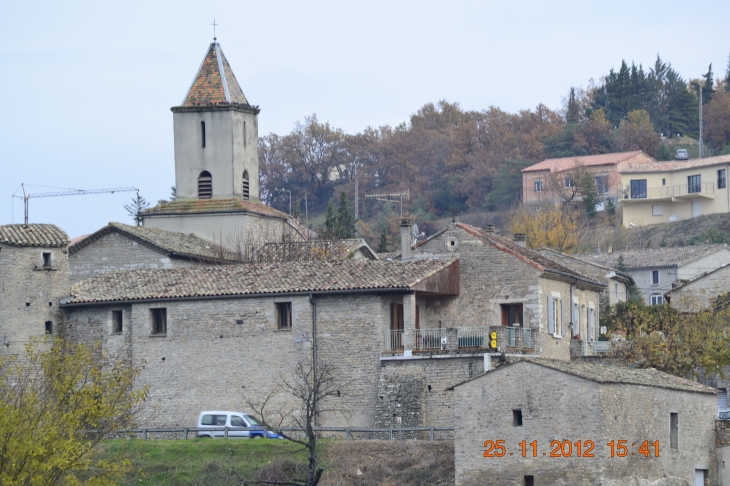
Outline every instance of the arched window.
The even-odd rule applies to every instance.
[[[212,198],[212,177],[210,173],[206,171],[202,171],[198,178],[198,199],[208,199]]]
[[[250,199],[250,195],[249,176],[247,171],[244,171],[243,175],[242,188],[242,196],[244,200],[248,200]]]
[[[202,148],[205,148],[206,146],[206,139],[205,122],[203,121],[201,121],[201,134],[202,144]]]

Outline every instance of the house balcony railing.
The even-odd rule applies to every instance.
[[[664,200],[685,199],[698,196],[709,198],[714,198],[715,186],[714,182],[706,182],[702,183],[696,183],[644,188],[640,188],[634,187],[633,192],[630,184],[623,187],[622,198],[623,202],[638,201],[646,199],[655,200]]]
[[[389,350],[403,350],[403,330],[391,330],[389,334]]]
[[[509,348],[518,349],[533,349],[536,337],[537,330],[515,326],[479,326],[477,327],[440,328],[424,328],[414,330],[413,341],[410,345],[413,351],[435,351],[476,350],[485,351],[489,349],[497,349],[504,350]],[[388,351],[399,351],[404,349],[404,330],[389,330]]]

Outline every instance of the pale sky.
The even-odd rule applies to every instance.
[[[730,50],[727,21],[730,16],[730,2],[717,0],[694,4],[684,1],[461,1],[316,1],[308,2],[194,1],[8,1],[0,2],[0,91],[4,96],[0,127],[1,136],[0,224],[23,223],[22,200],[10,198],[21,182],[50,187],[82,189],[134,186],[152,203],[168,197],[175,180],[171,107],[180,104],[212,39],[212,20],[216,18],[218,39],[249,102],[260,106],[259,135],[290,132],[295,122],[316,112],[318,118],[353,134],[368,126],[401,124],[424,104],[445,99],[477,111],[494,105],[512,113],[542,103],[556,110],[571,86],[584,86],[620,65],[622,58],[649,67],[659,54],[686,78],[701,76],[712,62],[716,76],[724,75]],[[72,237],[96,231],[111,221],[132,222],[122,207],[134,193],[30,199],[30,223],[56,223]],[[50,191],[43,187],[30,187],[30,192]]]

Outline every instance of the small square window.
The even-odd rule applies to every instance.
[[[118,310],[116,311],[112,311],[112,333],[123,333],[123,311]]]
[[[517,410],[513,410],[513,426],[517,427],[521,427],[522,425],[522,413],[521,409],[515,409]]]
[[[651,305],[661,305],[665,303],[663,295],[659,295],[657,294],[651,296]]]
[[[652,205],[652,215],[655,216],[662,216],[663,212],[663,210],[662,205]]]
[[[166,308],[157,308],[155,309],[151,309],[152,323],[152,333],[156,335],[166,335],[167,330]]]
[[[284,303],[276,303],[277,313],[277,327],[280,329],[291,329],[292,325],[291,306],[291,302]]]
[[[678,450],[678,413],[670,413],[670,449]]]
[[[51,268],[52,264],[52,260],[51,253],[44,253],[42,254],[43,260],[43,268]]]
[[[45,334],[53,334],[53,322],[51,321],[45,321]]]

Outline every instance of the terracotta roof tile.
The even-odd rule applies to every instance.
[[[609,253],[575,255],[575,257],[588,262],[613,267],[617,266],[619,258],[623,256],[623,262],[627,268],[632,269],[680,266],[723,249],[729,249],[728,245],[722,244],[712,244],[710,245],[699,245],[680,247],[671,247],[616,251]]]
[[[260,202],[251,201],[247,201],[237,198],[227,198],[225,199],[207,199],[199,200],[195,199],[181,200],[176,200],[159,205],[144,211],[142,215],[173,214],[198,213],[235,212],[246,212],[284,219],[290,218],[287,214],[270,207]]]
[[[429,277],[455,263],[455,259],[392,262],[376,260],[359,259],[328,262],[320,261],[230,265],[224,266],[108,272],[72,285],[70,297],[62,301],[65,306],[69,304],[139,300],[162,300],[174,298],[187,298],[301,292],[396,289],[409,289]]]
[[[669,161],[642,163],[637,163],[631,162],[627,164],[618,171],[621,173],[640,173],[663,172],[670,172],[701,167],[726,164],[730,163],[730,155],[719,156],[681,161]]]
[[[562,273],[575,277],[599,286],[604,286],[606,285],[589,277],[545,256],[534,250],[522,246],[507,238],[491,233],[487,233],[486,230],[462,223],[456,223],[455,226],[501,249],[510,253],[527,262],[532,264],[542,271]]]
[[[241,104],[248,105],[248,102],[226,58],[218,43],[212,43],[205,57],[183,102],[182,106],[192,106],[222,104]]]
[[[64,247],[68,245],[70,240],[67,234],[57,226],[50,224],[13,224],[0,226],[0,242],[11,246],[28,247]]]
[[[534,165],[528,167],[522,170],[522,172],[549,170],[553,172],[558,172],[572,168],[577,163],[584,166],[609,165],[614,165],[641,154],[641,151],[628,152],[583,156],[578,156],[562,158],[547,159]],[[646,156],[651,160],[655,159]]]
[[[363,239],[346,239],[348,240],[298,242],[276,243],[270,243],[263,246],[253,254],[254,261],[261,262],[278,262],[319,260],[332,261],[349,259],[358,250],[371,260],[377,260],[378,256]]]
[[[186,234],[139,226],[133,226],[120,223],[109,223],[107,226],[81,240],[72,244],[69,248],[69,253],[72,254],[91,244],[106,235],[113,233],[120,233],[132,239],[152,247],[161,252],[169,255],[173,253],[189,257],[201,257],[207,259],[215,259],[219,256],[215,249],[215,244],[192,234]]]

